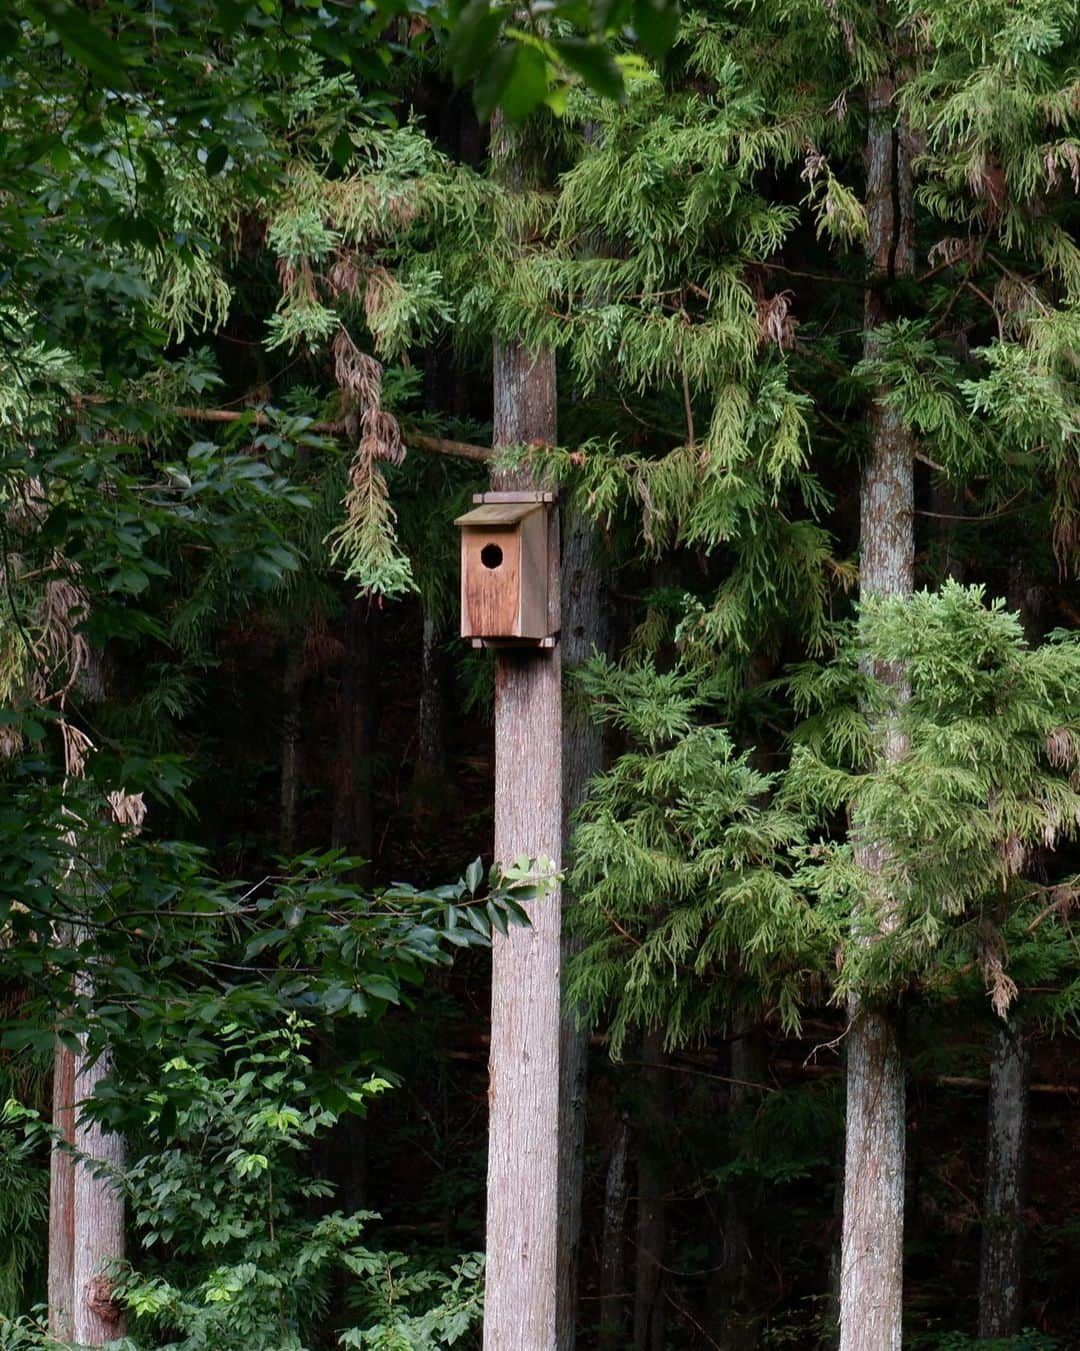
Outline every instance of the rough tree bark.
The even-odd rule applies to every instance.
[[[1016,1016],[998,1020],[991,1049],[986,1159],[979,1289],[979,1338],[994,1339],[1014,1336],[1021,1331],[1024,1227],[1022,1217],[1025,1200],[1029,1098],[1030,1044]]]
[[[531,928],[513,928],[507,937],[494,936],[489,1097],[489,1134],[484,1351],[553,1351],[556,1345],[558,1192],[559,1186],[561,903],[556,889],[531,906]],[[505,864],[520,854],[560,861],[562,825],[561,701],[561,650],[497,650],[495,677],[495,856]],[[496,340],[494,356],[494,442],[496,446],[556,441],[556,384],[554,354],[549,350],[530,352],[516,341]],[[493,160],[505,184],[521,183],[523,151],[498,118],[493,129]],[[496,489],[537,487],[527,474],[493,474]],[[558,596],[558,571],[548,581]]]
[[[104,1129],[98,1121],[86,1119],[81,1106],[92,1098],[96,1085],[109,1075],[109,1056],[103,1055],[92,1063],[81,1053],[76,1066],[74,1084],[78,1115],[75,1130],[75,1147],[82,1157],[74,1165],[73,1341],[82,1346],[100,1346],[124,1334],[123,1310],[112,1300],[112,1281],[103,1269],[124,1256],[124,1199],[114,1179],[99,1173],[98,1164],[117,1171],[124,1166],[124,1137]]]
[[[487,1217],[487,1266],[484,1335],[484,1351],[548,1351],[556,1346],[561,932],[561,910],[558,892],[550,892],[531,908],[532,926],[494,939],[489,1101],[490,1109]],[[495,856],[508,864],[520,855],[546,856],[559,864],[562,826],[561,707],[561,654],[558,646],[549,650],[498,650],[495,675]],[[515,444],[540,438],[555,440],[555,371],[551,352],[530,355],[517,344],[498,344],[495,361],[495,443]],[[501,476],[499,488],[525,486],[519,476]]]
[[[48,1239],[48,1321],[50,1334],[58,1341],[69,1340],[74,1334],[73,1299],[75,1225],[75,1181],[73,1156],[54,1143],[50,1154],[50,1183]],[[62,1139],[72,1146],[75,1142],[75,1052],[58,1039],[55,1043],[52,1100],[52,1123]]]
[[[628,1195],[628,1164],[631,1135],[629,1117],[622,1111],[618,1116],[613,1134],[606,1177],[602,1229],[599,1304],[599,1328],[598,1345],[601,1351],[614,1351],[623,1345],[626,1304],[625,1279],[626,1216]]]
[[[589,1028],[574,1008],[563,1007],[560,1054],[560,1123],[557,1344],[560,1351],[572,1351],[576,1343],[578,1263],[579,1259],[587,1097],[587,1069]],[[562,657],[564,669],[573,670],[606,644],[606,619],[603,602],[604,573],[594,528],[583,514],[569,507],[563,512],[561,577]],[[562,725],[563,784],[563,860],[569,868],[568,846],[572,833],[572,815],[585,798],[589,782],[603,766],[603,733],[579,701],[570,696],[564,703]],[[572,934],[566,932],[565,914],[573,899],[564,895],[563,962],[567,961],[578,948]]]
[[[840,1351],[898,1351],[901,1346],[905,1118],[904,1067],[896,1008],[872,1007],[853,997],[848,1006],[846,1143],[840,1301]],[[912,591],[914,563],[913,508],[914,444],[910,433],[883,401],[884,390],[878,390],[870,412],[870,446],[861,481],[860,596],[905,595]],[[865,299],[864,354],[872,357],[878,348],[877,330],[889,317],[884,290],[890,280],[913,272],[913,195],[908,142],[894,105],[894,84],[891,74],[882,74],[869,92],[867,207],[870,277]],[[856,842],[859,862],[871,876],[881,871],[886,855],[875,841]],[[877,677],[903,684],[904,673],[870,660],[869,664]],[[885,757],[897,760],[905,751],[901,737],[888,736]],[[888,896],[876,897],[880,925],[891,924]]]
[[[670,1147],[666,1137],[671,1128],[667,1059],[662,1046],[662,1032],[654,1030],[644,1034],[642,1049],[640,1133],[638,1143],[636,1254],[636,1271],[634,1305],[634,1351],[665,1351],[665,1296],[663,1279],[667,1236],[667,1171],[663,1161]]]

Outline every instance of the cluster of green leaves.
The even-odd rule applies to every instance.
[[[148,1268],[123,1280],[120,1297],[134,1316],[132,1346],[174,1345],[179,1351],[271,1345],[300,1350],[323,1328],[336,1272],[350,1280],[352,1308],[365,1313],[365,1325],[340,1331],[341,1346],[390,1348],[453,1344],[479,1315],[476,1259],[446,1275],[420,1268],[403,1254],[372,1249],[364,1234],[379,1216],[325,1211],[333,1187],[309,1174],[311,1147],[335,1125],[338,1115],[327,1107],[306,1048],[309,1026],[297,1019],[252,1039],[246,1030],[226,1028],[219,1040],[218,1063],[197,1065],[180,1056],[163,1065],[159,1090],[147,1096],[148,1122],[156,1146],[126,1170],[125,1182]],[[334,1075],[352,1111],[365,1112],[367,1101],[390,1086],[385,1079],[342,1066]]]
[[[6,939],[1,958],[6,980],[30,982],[34,997],[4,1034],[9,1047],[49,1044],[55,1019],[68,1039],[90,1028],[92,1045],[130,1048],[134,1062],[165,1035],[193,1048],[226,1018],[241,1023],[291,1007],[323,1018],[372,1016],[403,997],[402,990],[419,983],[426,968],[447,963],[454,949],[487,942],[492,928],[525,921],[522,903],[544,891],[547,873],[528,864],[492,874],[488,891],[478,862],[454,885],[421,892],[401,884],[373,896],[359,890],[351,879],[357,861],[337,853],[297,857],[255,886],[215,878],[203,850],[181,842],[135,837],[102,813],[98,774],[109,778],[110,769],[95,756],[92,775],[81,787],[26,784],[0,801],[0,871]],[[130,792],[142,786],[137,762],[122,766]],[[169,784],[144,766],[146,788],[162,792]],[[80,994],[72,995],[73,979],[81,972]]]
[[[480,1316],[482,1263],[476,1255],[463,1258],[450,1270],[429,1269],[406,1254],[372,1247],[367,1235],[380,1217],[367,1211],[349,1215],[328,1209],[334,1188],[311,1173],[311,1151],[336,1125],[339,1113],[327,1106],[330,1083],[314,1071],[310,1056],[311,1023],[291,1015],[253,1036],[250,1027],[223,1026],[196,1062],[178,1054],[161,1062],[162,1046],[150,1048],[156,1074],[137,1088],[129,1080],[126,1095],[137,1099],[143,1125],[134,1138],[145,1150],[111,1182],[125,1193],[141,1254],[133,1265],[116,1267],[116,1297],[130,1314],[130,1333],[117,1344],[127,1351],[211,1351],[270,1346],[297,1351],[322,1342],[334,1281],[349,1280],[349,1321],[362,1320],[337,1330],[336,1345],[394,1351],[454,1345]],[[44,1130],[35,1113],[7,1104],[0,1160],[32,1182],[36,1177],[25,1166]],[[364,1113],[370,1100],[391,1086],[386,1079],[354,1067],[340,1067],[333,1090],[350,1111]],[[31,1325],[7,1322],[3,1330],[11,1345],[54,1345]]]

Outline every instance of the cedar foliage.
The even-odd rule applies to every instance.
[[[483,441],[486,358],[493,336],[557,351],[567,445],[516,449],[590,516],[616,565],[616,624],[626,650],[579,673],[579,694],[605,721],[614,756],[579,817],[572,882],[584,946],[571,985],[619,1054],[635,1031],[662,1028],[671,1052],[720,1057],[732,1028],[757,1020],[784,1055],[843,1032],[834,1010],[845,992],[901,1000],[936,1052],[937,1029],[972,1026],[969,1000],[1073,1033],[1079,1004],[1073,844],[1078,818],[1075,642],[1064,632],[1038,642],[1008,609],[1041,588],[1051,624],[1075,624],[1078,500],[1077,10],[1062,0],[704,4],[670,24],[663,6],[631,7],[650,62],[623,32],[599,64],[560,27],[499,33],[500,13],[471,5],[447,51],[437,11],[391,22],[366,8],[182,4],[169,10],[112,0],[96,9],[21,4],[0,22],[5,294],[0,314],[0,677],[7,977],[40,996],[9,1019],[9,1050],[44,1044],[73,972],[97,962],[101,997],[72,1023],[173,1068],[172,1126],[154,1136],[155,1092],[122,1055],[110,1110],[147,1136],[134,1184],[158,1204],[176,1175],[217,1151],[209,1207],[234,1244],[216,1272],[202,1247],[128,1286],[143,1339],[277,1336],[298,1263],[317,1309],[335,1305],[329,1269],[342,1259],[358,1278],[356,1344],[447,1342],[475,1318],[475,1263],[441,1274],[361,1239],[359,1219],[307,1221],[300,1204],[326,1202],[313,1148],[347,1105],[294,1043],[287,1092],[315,1103],[298,1124],[276,1101],[244,1106],[246,1065],[217,1039],[225,1014],[276,1046],[278,1001],[321,1009],[321,1053],[359,1084],[393,1041],[447,1036],[449,987],[396,1022],[387,1007],[420,972],[506,916],[442,893],[417,928],[355,893],[360,863],[324,855],[330,760],[320,742],[341,738],[341,636],[360,596],[387,619],[403,649],[380,688],[407,681],[411,595],[441,621],[454,607],[452,518],[471,485],[469,466],[433,469],[409,443],[412,429]],[[828,1094],[784,1084],[718,1159],[712,1131],[684,1190],[721,1209],[734,1179],[752,1174],[784,1199],[760,1236],[762,1298],[747,1316],[769,1344],[817,1344],[802,1297],[821,1296],[834,1103]],[[858,565],[851,501],[870,391],[878,391],[918,440],[921,592],[908,603],[849,608]],[[866,87],[887,67],[896,81],[895,122],[915,163],[917,281],[884,278],[892,319],[863,357]],[[304,858],[283,866],[264,811],[274,752],[260,746],[237,763],[230,716],[257,708],[290,643],[309,726]],[[543,185],[509,192],[484,171],[473,125],[449,115],[443,58],[458,75],[492,49],[499,57],[477,98],[549,108],[531,123],[552,172]],[[477,1129],[424,1099],[422,1126],[401,1107],[401,1138],[438,1152],[444,1249],[467,1247],[446,1215],[475,1206]],[[68,916],[74,810],[106,860],[87,895],[94,941],[45,944],[43,926]],[[245,1229],[242,1178],[266,1136],[290,1220],[280,1244]],[[873,919],[873,895],[851,845],[859,835],[885,841],[897,925],[871,947],[850,936],[851,914]],[[414,844],[376,868],[456,867],[483,844],[483,807],[447,843]],[[149,839],[122,844],[100,801],[119,786],[150,800]],[[26,1231],[4,1217],[10,1309],[28,1308]],[[7,1116],[4,1165],[32,1188],[41,1136],[20,1137]],[[859,672],[866,649],[909,670],[911,700]],[[677,1218],[673,1269],[695,1265],[702,1222]],[[85,791],[64,783],[64,752],[94,740]],[[671,1337],[697,1346],[704,1300],[691,1293]],[[197,423],[179,411],[203,404],[247,409],[235,423]],[[884,768],[873,755],[883,728],[906,737],[906,756]],[[960,557],[974,588],[941,583],[940,556]],[[395,726],[384,758],[393,778],[411,733]],[[269,881],[248,897],[230,879],[250,866]],[[788,1203],[815,1216],[788,1245]],[[1068,1267],[1065,1227],[1042,1252]],[[463,663],[478,703],[487,668]],[[110,687],[92,689],[91,668],[104,659]],[[214,845],[224,882],[192,841]],[[247,968],[223,993],[220,969]]]

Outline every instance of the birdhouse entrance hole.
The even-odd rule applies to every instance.
[[[495,569],[499,567],[503,561],[503,552],[500,546],[493,543],[488,543],[482,549],[480,555],[481,561],[486,568],[491,569]]]

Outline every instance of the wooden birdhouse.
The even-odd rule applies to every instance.
[[[492,492],[474,496],[477,507],[455,520],[461,531],[461,634],[477,645],[553,646],[558,628],[558,552],[557,513],[553,510],[554,494],[547,492]]]

